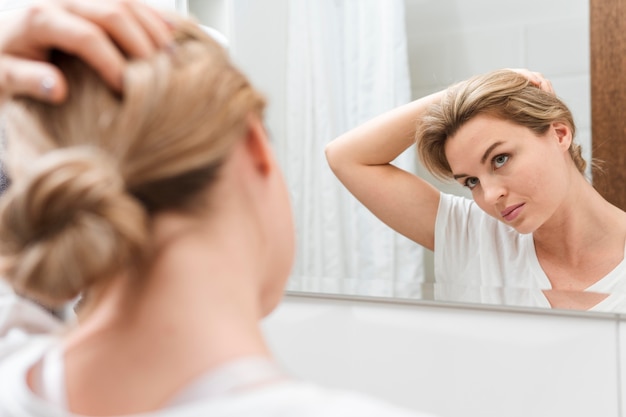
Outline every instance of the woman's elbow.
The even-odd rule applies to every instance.
[[[334,172],[339,163],[339,158],[338,156],[336,140],[330,142],[326,145],[324,150],[326,159],[329,166]]]

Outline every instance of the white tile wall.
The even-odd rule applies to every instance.
[[[529,417],[560,417],[619,416],[617,340],[618,322],[612,317],[591,317],[439,307],[289,296],[264,323],[265,332],[277,357],[294,375],[332,386],[355,389],[416,410],[428,411],[443,417]],[[621,332],[626,339],[626,329]]]
[[[407,12],[411,17],[410,23],[414,25],[414,29],[429,34],[476,28],[495,27],[508,27],[527,24],[531,22],[542,22],[588,16],[588,0],[481,0],[406,0]]]
[[[527,57],[526,65],[530,68],[540,68],[543,72],[557,76],[572,74],[589,74],[589,15],[577,18],[567,19],[560,18],[551,21],[525,25],[526,35],[526,46],[525,50]]]

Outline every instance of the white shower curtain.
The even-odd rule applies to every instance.
[[[325,160],[324,147],[333,138],[380,113],[410,101],[410,85],[406,43],[403,0],[290,0],[289,4],[287,60],[286,135],[283,143],[275,143],[291,194],[295,212],[297,239],[297,260],[288,286],[290,290],[343,294],[414,298],[420,296],[424,273],[422,248],[388,228],[357,202],[333,175]],[[394,162],[407,170],[414,170],[416,154],[412,147]]]

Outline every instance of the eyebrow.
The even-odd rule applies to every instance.
[[[481,164],[484,164],[490,155],[493,150],[497,147],[503,143],[504,142],[499,141],[497,142],[496,142],[487,148],[481,159]]]
[[[480,161],[482,165],[486,162],[490,155],[496,147],[497,147],[504,143],[502,141],[498,141],[489,146],[484,153]],[[452,177],[456,180],[460,178],[466,177],[470,176],[466,174],[457,174]]]

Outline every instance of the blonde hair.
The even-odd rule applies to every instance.
[[[218,177],[220,166],[235,142],[244,135],[250,112],[262,115],[265,102],[243,74],[233,66],[225,50],[194,23],[182,19],[176,24],[174,49],[160,52],[150,59],[131,61],[125,73],[123,96],[112,92],[92,70],[77,58],[55,52],[52,61],[64,72],[69,84],[69,98],[61,105],[53,105],[22,98],[8,103],[8,131],[7,164],[12,183],[0,204],[0,270],[16,290],[44,304],[54,306],[71,299],[84,291],[104,285],[116,274],[138,270],[150,254],[150,219],[156,213],[166,210],[192,211],[206,204],[198,195]]]
[[[575,126],[572,114],[566,105],[552,93],[546,92],[531,84],[527,78],[511,70],[500,70],[474,77],[451,87],[445,93],[440,102],[430,107],[417,126],[416,138],[419,155],[424,165],[432,174],[441,179],[449,179],[453,175],[445,154],[445,142],[458,131],[463,124],[479,114],[486,114],[527,127],[539,135],[544,134],[555,121],[563,122],[571,129],[573,138],[575,134]],[[582,156],[580,145],[572,143],[569,152],[578,170],[584,175],[587,163]]]

